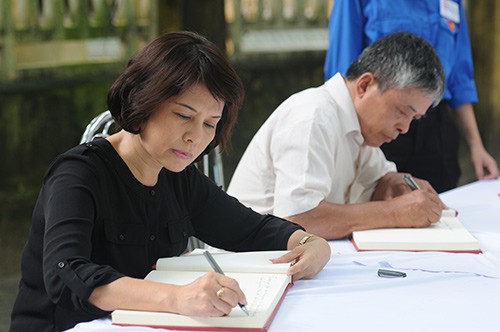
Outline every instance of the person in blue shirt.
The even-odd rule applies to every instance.
[[[413,122],[408,133],[391,142],[382,146],[385,156],[396,163],[399,172],[407,172],[426,180],[440,193],[457,186],[460,175],[458,152],[460,136],[451,113],[451,108],[456,112],[458,121],[470,150],[471,158],[477,179],[497,178],[499,174],[497,163],[485,149],[476,122],[473,105],[478,99],[473,73],[473,64],[470,43],[462,0],[335,0],[331,13],[329,27],[329,43],[324,68],[326,81],[338,72],[344,74],[349,66],[359,55],[364,48],[385,35],[400,31],[411,32],[423,38],[434,47],[443,65],[446,85],[442,102],[434,108],[428,111],[425,118]]]

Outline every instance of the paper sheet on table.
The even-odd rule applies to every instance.
[[[391,253],[381,252],[375,253],[362,253],[352,257],[354,263],[366,266],[375,266],[405,270],[418,270],[430,272],[467,273],[472,273],[481,276],[493,278],[500,278],[500,260],[494,256],[488,253],[478,254],[435,252],[425,252]]]
[[[452,253],[440,252],[393,252],[387,251],[357,252],[352,244],[349,240],[338,240],[329,242],[332,250],[332,260],[339,264],[352,262],[359,265],[409,270],[418,270],[430,272],[443,272],[470,273],[482,276],[494,278],[500,278],[500,258],[500,236],[496,233],[489,233],[487,234],[476,234],[481,242],[491,244],[484,247],[483,254]]]

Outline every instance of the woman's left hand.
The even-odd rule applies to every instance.
[[[287,273],[293,276],[294,280],[303,279],[308,279],[313,278],[316,274],[320,272],[329,260],[331,256],[331,249],[327,241],[320,237],[313,235],[307,239],[305,243],[301,245],[298,244],[306,236],[311,235],[303,231],[299,230],[292,234],[288,242],[288,247],[291,251],[282,256],[272,260],[273,263],[286,263],[296,261],[289,269]]]

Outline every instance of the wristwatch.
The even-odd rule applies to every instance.
[[[314,234],[308,234],[305,236],[300,240],[298,245],[302,245],[306,243],[313,235]]]

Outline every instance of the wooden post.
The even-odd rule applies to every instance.
[[[182,29],[198,32],[206,37],[220,48],[225,50],[226,27],[224,13],[224,0],[183,0],[181,3],[181,23]]]

